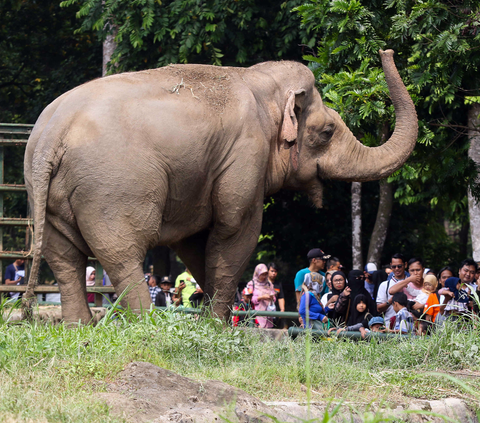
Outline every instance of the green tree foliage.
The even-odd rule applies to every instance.
[[[40,1],[0,0],[0,16],[2,17],[0,25],[0,122],[34,123],[43,109],[57,97],[75,86],[101,75],[101,45],[91,33],[73,34],[77,24],[74,8],[61,8],[58,2],[49,0]],[[4,183],[23,183],[23,147],[7,146],[4,149]],[[4,192],[4,215],[10,217],[25,217],[27,210],[26,193]],[[19,250],[25,248],[25,228],[4,227],[4,249]]]
[[[0,0],[0,7],[2,19],[0,26],[0,122],[34,123],[42,110],[54,99],[75,86],[101,75],[101,45],[90,32],[74,35],[74,30],[77,24],[73,8],[61,8],[56,1],[46,0],[37,2],[14,0]]]
[[[270,0],[211,0],[207,1],[187,0],[136,0],[128,2],[121,2],[114,0],[67,0],[61,3],[63,7],[76,4],[80,7],[77,16],[82,19],[81,31],[97,30],[102,40],[116,26],[118,30],[116,37],[117,47],[111,59],[111,65],[116,66],[115,71],[130,71],[162,66],[172,63],[203,63],[208,64],[245,66],[272,59],[301,59],[302,49],[299,44],[308,42],[305,30],[300,29],[300,18],[290,13],[292,8],[302,3],[300,0],[292,0],[281,2]]]
[[[419,136],[417,146],[407,164],[388,180],[396,182],[395,198],[402,204],[411,206],[415,203],[440,208],[447,218],[459,222],[464,221],[467,210],[466,194],[468,185],[474,187],[475,167],[467,157],[468,143],[465,132],[457,129],[466,126],[465,96],[478,94],[478,79],[476,75],[479,59],[479,7],[477,2],[446,2],[431,0],[425,2],[340,0],[329,2],[313,0],[296,8],[309,35],[315,34],[318,41],[315,53],[305,57],[310,63],[329,106],[335,108],[367,145],[378,145],[382,121],[394,125],[394,115],[381,68],[378,49],[392,48],[396,51],[395,60],[401,75],[416,105],[419,121]],[[438,232],[431,241],[441,244],[446,241],[445,232],[438,226]]]

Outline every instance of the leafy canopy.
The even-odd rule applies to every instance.
[[[459,211],[466,212],[466,192],[468,185],[478,192],[474,182],[476,172],[474,164],[467,158],[468,142],[465,132],[459,133],[455,126],[466,127],[467,103],[479,93],[477,71],[480,58],[479,6],[477,2],[444,2],[437,0],[421,2],[395,0],[387,1],[335,0],[327,3],[320,0],[313,0],[294,9],[302,17],[302,25],[310,35],[315,34],[318,40],[317,51],[306,57],[316,76],[325,99],[364,140],[367,145],[377,145],[380,141],[382,123],[388,123],[393,130],[395,119],[386,85],[383,81],[378,49],[394,48],[397,66],[417,109],[419,120],[419,136],[417,146],[406,165],[388,179],[397,183],[396,198],[403,204],[428,201],[433,206],[439,205],[452,219]]]
[[[66,0],[60,4],[66,6],[76,4],[80,6],[77,16],[82,19],[80,31],[96,30],[103,39],[109,33],[116,31],[115,39],[117,46],[111,60],[117,71],[127,71],[163,66],[172,63],[205,63],[217,65],[251,65],[265,60],[278,59],[300,58],[302,53],[298,43],[307,43],[306,31],[299,28],[299,18],[289,11],[302,2],[298,0],[291,0],[280,3],[273,0],[260,1],[252,0],[212,0],[208,1],[186,0],[136,0],[128,2],[121,2],[114,0]]]

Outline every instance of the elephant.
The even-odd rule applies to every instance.
[[[264,198],[282,189],[304,191],[318,208],[322,206],[323,180],[368,181],[388,177],[407,160],[416,143],[418,126],[415,108],[395,66],[392,50],[380,51],[383,69],[396,114],[396,126],[389,140],[379,147],[367,147],[354,137],[337,112],[325,106],[315,85],[314,74],[304,65],[294,61],[264,62],[247,68],[221,67],[194,64],[170,65],[161,68],[113,75],[86,83],[62,95],[45,108],[36,122],[26,147],[24,166],[25,181],[35,225],[32,271],[23,301],[32,297],[42,253],[52,269],[60,287],[63,319],[67,322],[89,322],[93,318],[86,299],[85,272],[88,257],[94,255],[106,270],[118,295],[133,284],[121,303],[137,310],[150,307],[151,302],[141,267],[147,250],[165,244],[177,253],[202,288],[214,313],[221,318],[228,318],[238,282],[258,241],[261,229]]]

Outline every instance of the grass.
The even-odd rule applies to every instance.
[[[470,377],[480,370],[480,330],[472,325],[461,331],[454,325],[446,326],[444,331],[431,337],[409,341],[357,342],[336,339],[316,341],[304,336],[279,342],[267,341],[254,334],[227,327],[220,321],[206,316],[197,320],[192,316],[166,312],[151,311],[141,319],[128,313],[97,326],[81,326],[75,329],[40,322],[12,324],[5,318],[0,320],[0,421],[35,421],[62,422],[121,421],[110,415],[104,403],[95,399],[95,393],[102,391],[130,361],[146,361],[198,380],[213,379],[220,380],[242,389],[265,401],[306,401],[309,395],[312,401],[352,398],[355,403],[369,403],[374,399],[390,404],[408,402],[410,398],[435,399],[454,396],[467,399],[473,404],[479,403],[480,376],[463,378],[461,383],[451,377],[461,371]],[[0,309],[8,313],[8,304],[0,304]]]

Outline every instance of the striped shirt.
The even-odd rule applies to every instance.
[[[150,295],[151,297],[152,303],[155,303],[155,300],[158,293],[162,291],[161,290],[158,286],[151,287],[149,286]]]

